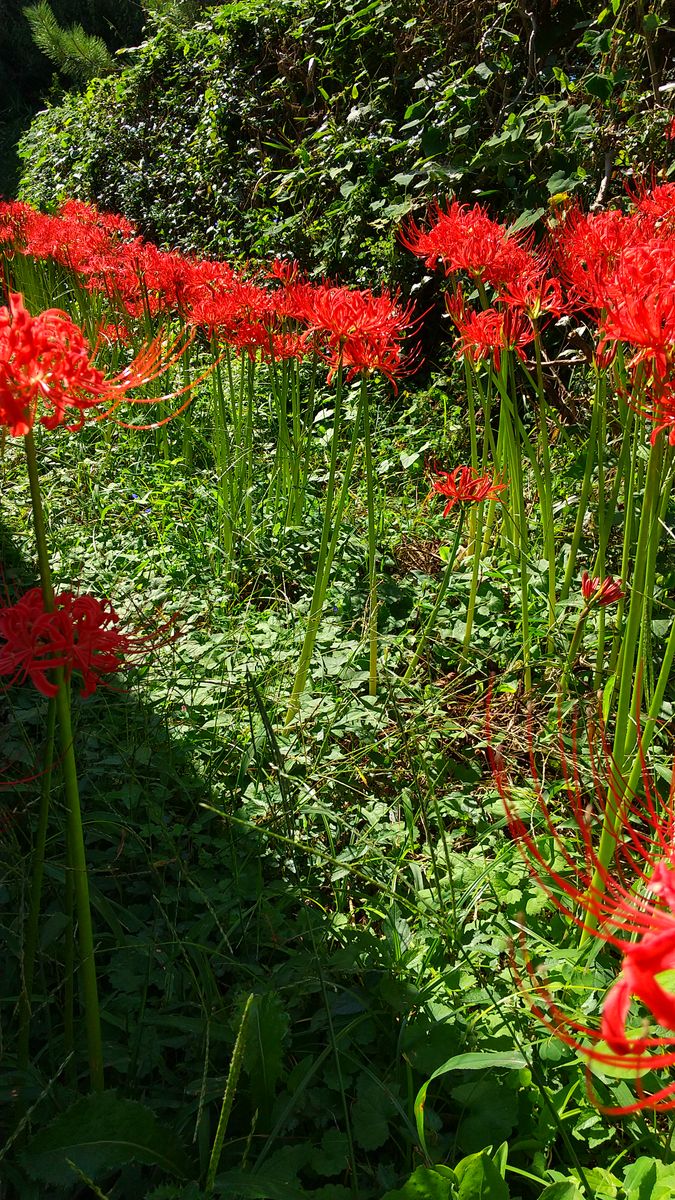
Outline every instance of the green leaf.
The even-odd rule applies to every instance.
[[[22,1153],[22,1164],[31,1176],[46,1183],[63,1186],[73,1183],[74,1172],[68,1164],[68,1159],[93,1179],[130,1161],[153,1165],[182,1178],[188,1177],[189,1167],[186,1155],[176,1144],[176,1134],[159,1126],[152,1111],[138,1103],[118,1098],[114,1091],[108,1091],[79,1100],[34,1137]]]
[[[584,89],[591,95],[605,102],[610,99],[614,90],[615,83],[614,79],[610,76],[602,74],[592,74],[584,82]]]
[[[642,1156],[628,1166],[624,1175],[623,1185],[626,1195],[626,1200],[651,1200],[657,1177],[657,1163],[651,1158]]]
[[[227,1197],[238,1196],[245,1200],[299,1200],[304,1193],[295,1183],[291,1184],[278,1179],[278,1169],[273,1168],[269,1170],[262,1169],[253,1174],[239,1169],[230,1170],[218,1176],[215,1182],[217,1196]]]
[[[402,1188],[387,1192],[381,1200],[450,1200],[451,1192],[451,1179],[441,1177],[436,1171],[425,1167],[418,1167],[403,1186]]]
[[[458,1200],[509,1200],[509,1190],[497,1167],[487,1151],[483,1150],[464,1159],[456,1166],[455,1173],[460,1183],[458,1195]]]
[[[419,1091],[416,1098],[414,1108],[418,1134],[422,1147],[426,1150],[424,1127],[424,1107],[428,1088],[432,1081],[454,1070],[479,1070],[500,1068],[522,1070],[527,1064],[523,1056],[518,1052],[473,1052],[454,1056],[436,1070],[432,1074]]]
[[[288,1015],[277,993],[272,991],[255,997],[249,1016],[249,1030],[245,1049],[244,1068],[249,1078],[255,1104],[262,1112],[267,1112],[273,1101],[277,1085],[282,1071],[283,1049],[289,1021]]]
[[[540,1193],[538,1200],[584,1200],[583,1194],[574,1180],[559,1181],[548,1186]]]
[[[357,1099],[353,1107],[353,1131],[355,1142],[365,1150],[376,1150],[385,1143],[389,1135],[389,1124],[388,1119],[394,1112],[394,1105],[385,1090],[379,1083],[362,1077],[359,1081]]]

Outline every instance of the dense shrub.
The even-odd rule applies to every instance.
[[[391,272],[395,229],[405,213],[429,197],[454,191],[464,198],[489,197],[503,212],[542,209],[554,192],[578,192],[592,202],[608,168],[664,162],[666,115],[659,64],[665,59],[665,37],[658,14],[638,29],[619,25],[618,3],[591,21],[586,4],[562,0],[555,6],[555,21],[545,0],[530,17],[515,5],[467,1],[446,8],[442,0],[334,4],[332,0],[245,0],[204,10],[201,21],[185,31],[166,21],[127,57],[128,65],[115,77],[94,81],[83,94],[70,94],[38,116],[19,149],[25,165],[20,195],[44,206],[68,194],[91,200],[134,218],[147,235],[171,245],[237,255],[293,254],[315,270],[369,278]]]

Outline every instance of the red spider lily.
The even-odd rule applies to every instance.
[[[648,235],[672,232],[675,228],[675,183],[669,182],[652,187],[649,191],[645,189],[636,196],[636,211],[639,217],[640,225]]]
[[[605,287],[605,310],[600,327],[603,341],[626,342],[637,350],[629,364],[632,369],[644,362],[648,381],[656,385],[669,374],[675,351],[675,235],[644,240],[625,251]]]
[[[588,607],[593,606],[605,607],[620,600],[624,595],[621,582],[608,577],[602,580],[598,577],[590,577],[587,571],[583,571],[581,586],[582,595]]]
[[[491,716],[488,704],[489,756],[494,779],[505,807],[509,828],[538,884],[565,918],[600,941],[619,950],[623,957],[619,974],[606,996],[598,1026],[581,1023],[561,1009],[534,968],[522,936],[525,976],[516,968],[519,981],[526,991],[534,1013],[556,1037],[575,1050],[586,1061],[589,1090],[593,1065],[635,1076],[636,1100],[627,1106],[603,1108],[613,1116],[648,1109],[666,1110],[675,1107],[675,1081],[649,1093],[642,1082],[645,1073],[675,1066],[675,998],[664,986],[661,974],[675,967],[675,769],[667,798],[659,794],[642,755],[642,795],[627,794],[627,785],[615,766],[602,726],[599,733],[589,724],[591,787],[584,788],[579,760],[577,724],[573,724],[571,756],[566,750],[561,725],[558,742],[565,789],[560,815],[552,813],[536,766],[531,723],[528,732],[530,770],[538,807],[544,819],[544,836],[541,842],[516,810],[504,760],[492,743]],[[614,860],[604,867],[593,845],[604,815],[609,814],[614,843]],[[664,1032],[633,1034],[632,1001],[639,1001]]]
[[[10,294],[8,307],[0,309],[0,427],[7,427],[11,436],[25,436],[33,427],[39,408],[47,409],[38,420],[49,430],[61,425],[72,431],[81,428],[86,411],[107,406],[107,416],[127,397],[129,391],[157,377],[176,362],[185,349],[186,341],[176,341],[166,353],[159,338],[144,347],[127,367],[113,379],[106,379],[102,371],[94,365],[92,351],[83,333],[64,312],[54,309],[47,310],[32,318],[19,294]],[[155,400],[136,400],[140,403],[157,403]]]
[[[640,240],[639,222],[635,216],[627,216],[615,209],[586,215],[575,206],[566,215],[564,219],[551,230],[551,245],[553,257],[577,304],[599,312],[606,307],[606,285],[627,247]]]
[[[380,372],[392,381],[412,369],[412,358],[402,355],[402,339],[413,330],[416,324],[413,303],[402,308],[397,294],[392,295],[386,290],[377,295],[368,289],[358,290],[324,284],[318,287],[300,285],[291,291],[296,316],[307,325],[305,340],[330,366],[329,380],[341,364],[346,367],[348,380],[358,374]]]
[[[543,316],[560,317],[566,310],[568,306],[567,302],[563,297],[560,281],[556,278],[541,272],[537,274],[524,275],[509,282],[500,296],[500,301],[506,305],[520,310],[534,322]]]
[[[497,483],[490,474],[481,475],[472,466],[459,466],[451,472],[443,471],[438,472],[440,478],[433,481],[433,490],[449,499],[442,514],[446,517],[457,503],[479,503],[487,499],[496,499],[506,485]]]
[[[24,238],[26,225],[34,210],[27,203],[17,201],[0,202],[0,243],[5,249],[5,253],[9,250],[14,250],[22,246]]]
[[[655,443],[660,432],[667,431],[668,445],[675,446],[675,378],[660,385],[659,390],[660,394],[651,407],[646,403],[641,407],[655,423],[651,436],[651,443]]]
[[[402,243],[417,256],[423,258],[427,267],[433,270],[440,262],[448,275],[463,271],[475,279],[500,287],[516,279],[525,272],[531,273],[536,261],[525,243],[526,237],[491,219],[479,204],[470,208],[453,200],[444,211],[438,204],[432,211],[430,227],[425,230],[412,221],[399,237]]]
[[[10,684],[23,682],[29,678],[40,692],[49,698],[57,694],[57,686],[48,674],[56,668],[63,668],[66,681],[76,672],[82,679],[82,695],[86,697],[96,691],[102,676],[116,672],[133,657],[147,653],[149,647],[158,645],[158,633],[145,637],[123,632],[119,627],[119,618],[109,601],[66,592],[55,595],[55,611],[46,611],[41,589],[33,588],[24,594],[16,604],[0,609],[0,675],[8,675]]]
[[[521,360],[525,360],[524,347],[533,341],[534,333],[532,323],[523,313],[511,308],[500,310],[492,308],[481,311],[465,310],[461,296],[447,299],[447,307],[460,335],[455,344],[460,355],[466,355],[474,364],[492,354],[496,370],[499,372],[503,350],[514,350]]]
[[[135,229],[125,218],[99,212],[95,207],[79,201],[71,200],[61,206],[56,215],[47,215],[31,209],[22,229],[22,252],[39,259],[51,258],[77,273],[87,275],[90,270],[90,264],[102,258],[114,260],[115,254],[126,241],[134,237]]]

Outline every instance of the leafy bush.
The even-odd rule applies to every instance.
[[[126,213],[151,237],[182,248],[258,257],[279,253],[294,255],[316,271],[369,279],[394,274],[395,230],[406,213],[436,195],[454,191],[464,198],[487,197],[503,210],[537,210],[556,192],[580,193],[591,202],[611,169],[664,161],[665,95],[658,68],[663,30],[656,8],[640,28],[623,27],[620,0],[591,20],[579,0],[560,0],[552,23],[540,1],[530,21],[511,3],[461,3],[449,15],[440,0],[430,0],[421,8],[410,0],[353,0],[339,7],[331,0],[242,0],[213,8],[188,30],[158,16],[156,33],[129,53],[129,65],[116,77],[93,81],[82,95],[70,95],[38,116],[20,146],[25,169],[20,195],[41,206],[71,194]]]

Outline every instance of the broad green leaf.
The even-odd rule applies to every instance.
[[[228,1198],[236,1196],[244,1200],[300,1200],[305,1193],[296,1183],[291,1184],[279,1179],[277,1169],[271,1168],[252,1173],[237,1169],[230,1170],[218,1176],[215,1182],[215,1197]]]
[[[387,1192],[381,1200],[450,1200],[451,1194],[451,1180],[440,1175],[433,1169],[419,1166],[401,1188]]]
[[[34,1137],[22,1153],[22,1164],[31,1176],[45,1183],[62,1186],[74,1183],[74,1173],[67,1160],[71,1161],[86,1174],[95,1179],[106,1172],[133,1161],[155,1166],[182,1178],[187,1178],[189,1167],[187,1157],[177,1143],[175,1134],[159,1126],[152,1111],[138,1103],[119,1098],[113,1090],[80,1099]]]
[[[577,1183],[573,1180],[559,1181],[548,1186],[539,1195],[538,1200],[585,1200],[583,1193],[581,1192]]]
[[[277,993],[271,991],[254,998],[248,1021],[248,1033],[244,1058],[244,1068],[249,1078],[255,1104],[262,1112],[268,1112],[274,1098],[277,1084],[281,1075],[284,1044],[289,1022],[288,1015]]]
[[[418,1134],[422,1147],[426,1150],[424,1127],[424,1108],[428,1087],[434,1080],[455,1070],[515,1069],[520,1070],[528,1065],[520,1052],[472,1052],[454,1056],[434,1071],[419,1091],[415,1101],[414,1110]]]
[[[643,1156],[628,1166],[624,1174],[623,1186],[626,1194],[626,1200],[651,1200],[652,1195],[657,1178],[657,1163],[651,1158]]]
[[[483,1150],[464,1159],[456,1166],[455,1173],[459,1181],[458,1200],[509,1200],[509,1190],[497,1167],[487,1151]]]

